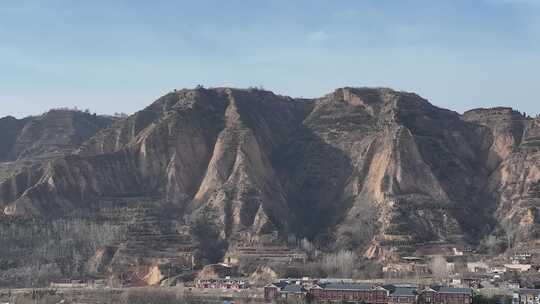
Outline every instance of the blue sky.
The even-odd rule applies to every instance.
[[[532,114],[540,113],[540,94],[536,94],[540,83],[540,0],[437,0],[415,1],[397,0],[349,1],[327,0],[269,0],[127,1],[104,0],[82,1],[43,0],[39,1],[1,0],[0,5],[0,116],[13,115],[18,117],[41,113],[52,107],[74,106],[100,113],[135,112],[172,89],[197,86],[262,86],[277,93],[298,97],[317,97],[343,86],[385,86],[418,93],[436,105],[461,112],[470,108],[507,105]]]

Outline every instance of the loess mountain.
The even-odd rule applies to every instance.
[[[172,252],[206,249],[200,241],[190,239],[190,232],[201,219],[214,230],[213,240],[224,243],[224,250],[256,244],[284,244],[290,234],[309,239],[326,250],[351,249],[369,259],[389,260],[434,246],[480,246],[488,236],[504,236],[507,246],[536,246],[539,238],[540,168],[540,120],[529,118],[509,108],[475,109],[462,114],[436,107],[416,94],[381,88],[341,88],[318,99],[295,99],[256,89],[198,88],[168,93],[146,108],[122,120],[117,120],[53,111],[41,117],[18,120],[8,117],[0,120],[0,155],[3,171],[0,187],[0,204],[3,224],[16,229],[18,221],[41,221],[52,223],[67,219],[109,225],[108,238],[89,248],[83,237],[79,245],[88,248],[79,258],[95,266],[94,272],[111,273],[129,268],[127,260],[154,265],[173,256]],[[66,254],[59,252],[41,257],[45,265],[55,265]],[[10,258],[8,270],[21,265],[16,258]],[[63,270],[62,274],[88,271],[80,268]],[[35,159],[28,165],[10,165],[27,159]],[[54,233],[72,230],[63,226]],[[2,242],[14,241],[4,236]]]

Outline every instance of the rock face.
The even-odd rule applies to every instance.
[[[98,131],[108,126],[113,120],[112,118],[94,115],[87,113],[77,111],[65,110],[52,110],[40,116],[27,118],[20,120],[10,117],[0,119],[2,147],[0,150],[0,161],[12,161],[24,159],[41,158],[52,158],[59,156],[70,154]]]
[[[87,140],[98,131],[112,124],[113,118],[94,115],[78,111],[64,110],[52,110],[40,116],[24,118],[19,120],[12,117],[0,118],[0,181],[22,168],[44,163],[49,160],[70,154],[77,150],[81,144]]]
[[[538,118],[534,119],[527,118],[521,114],[509,108],[496,108],[475,110],[465,113],[465,118],[470,121],[484,125],[489,129],[489,136],[486,143],[490,146],[487,162],[490,173],[486,190],[486,196],[497,203],[494,208],[496,208],[495,217],[510,246],[534,246],[539,236],[540,220],[538,216],[538,208],[540,201],[540,122]]]
[[[44,169],[49,161],[74,153],[82,143],[86,141],[98,131],[113,123],[113,118],[99,116],[77,111],[65,110],[52,110],[42,115],[18,120],[12,117],[0,118],[0,138],[1,142],[0,153],[0,202],[10,201],[20,196],[25,191],[37,183],[44,173]]]
[[[417,95],[383,88],[341,88],[319,99],[295,99],[260,90],[243,90],[226,88],[172,91],[145,109],[106,128],[107,121],[88,120],[86,116],[73,118],[72,128],[61,134],[44,130],[58,130],[58,126],[31,118],[24,122],[9,118],[1,119],[0,137],[6,144],[0,150],[0,157],[10,160],[58,153],[69,156],[57,157],[46,166],[28,167],[0,183],[0,206],[7,217],[34,216],[52,219],[75,213],[91,214],[110,201],[145,200],[146,205],[172,216],[169,228],[193,223],[197,218],[206,217],[217,230],[219,239],[228,241],[229,246],[250,244],[270,239],[285,240],[290,233],[336,248],[354,249],[370,258],[391,258],[427,244],[439,243],[477,245],[483,237],[502,227],[512,241],[538,238],[538,205],[540,194],[540,121],[527,118],[509,108],[477,109],[463,115],[436,107]],[[92,131],[80,132],[80,125],[91,126]]]

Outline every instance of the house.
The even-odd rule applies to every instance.
[[[520,254],[515,254],[515,255],[511,257],[511,263],[514,264],[531,264],[532,262],[532,254],[528,253],[518,253]]]
[[[282,299],[283,298],[288,300],[291,299],[302,300],[306,297],[307,291],[302,285],[298,284],[288,284],[288,285],[282,288],[279,293]]]
[[[519,298],[519,303],[522,304],[539,304],[540,302],[540,289],[531,289],[521,288],[523,289],[519,289],[517,293]]]
[[[463,256],[464,254],[464,252],[459,250],[458,249],[454,247],[453,249],[452,247],[453,253],[453,255],[456,256]]]
[[[237,278],[225,277],[227,278],[204,279],[196,279],[195,287],[199,288],[208,289],[245,289],[249,288],[249,284],[247,283],[247,279],[243,278]]]
[[[390,293],[388,297],[388,304],[409,303],[416,303],[417,301],[417,297],[416,288],[406,287],[395,287]]]
[[[318,284],[312,284],[308,289],[308,293],[316,299],[321,299],[324,289]]]
[[[437,292],[437,291],[429,287],[427,287],[418,292],[418,303],[421,304],[431,304],[435,303]]]
[[[86,288],[90,287],[93,283],[94,282],[89,282],[82,280],[76,280],[66,279],[64,280],[60,280],[55,282],[51,282],[50,285],[51,288]]]
[[[315,299],[325,301],[348,301],[370,303],[379,303],[383,304],[386,303],[388,295],[388,290],[370,285],[355,283],[328,283],[319,285],[319,288],[313,288],[310,290]]]
[[[293,297],[297,299],[302,299],[308,295],[319,302],[330,301],[340,301],[361,302],[369,304],[387,304],[389,292],[387,289],[378,286],[349,282],[333,280],[329,282],[321,282],[313,281],[308,283],[301,281],[294,281],[290,280],[269,284],[264,288],[265,296],[265,300],[270,301],[278,297],[285,299],[289,299]]]
[[[389,291],[384,288],[380,286],[375,286],[373,289],[375,290],[374,299],[375,300],[371,302],[376,304],[387,303],[388,301]]]
[[[239,265],[241,261],[250,260],[254,260],[262,262],[274,263],[284,263],[288,264],[293,263],[304,263],[307,259],[307,254],[300,250],[294,249],[290,249],[286,247],[276,246],[265,246],[261,247],[253,246],[239,246],[228,252],[224,259],[229,265]]]
[[[471,304],[473,296],[471,288],[461,288],[445,287],[441,287],[437,290],[436,301],[434,301],[438,304]]]
[[[265,286],[264,287],[264,298],[266,301],[270,301],[278,296],[281,289],[281,288],[278,284],[280,283],[271,283]]]
[[[504,266],[506,270],[506,272],[519,272],[517,273],[525,272],[529,271],[532,267],[532,265],[530,264],[505,264]]]
[[[464,273],[461,278],[462,286],[463,286],[471,288],[478,288],[481,286],[481,282],[484,280],[488,280],[492,277],[490,275],[478,273]]]
[[[285,280],[281,280],[279,281],[268,284],[264,287],[264,291],[265,299],[268,301],[278,297],[280,295],[280,291],[292,282]]]
[[[309,296],[313,300],[319,303],[328,302],[346,302],[372,304],[472,304],[472,289],[468,288],[459,288],[443,287],[433,288],[427,287],[419,289],[417,285],[412,284],[388,285],[381,286],[358,283],[350,281],[327,280],[323,281],[312,280],[308,282],[304,280],[289,280],[291,279],[268,284],[264,289],[265,300],[269,302],[277,298],[281,298],[286,300],[293,299],[301,301]],[[532,303],[513,303],[516,304],[534,304]]]

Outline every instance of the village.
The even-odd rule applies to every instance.
[[[266,283],[263,288],[265,302],[290,303],[319,303],[334,302],[388,304],[404,303],[463,304],[479,303],[514,304],[540,304],[540,268],[534,254],[526,252],[513,255],[506,261],[497,260],[497,262],[479,260],[467,263],[467,255],[472,260],[473,252],[464,252],[453,248],[452,259],[437,256],[425,258],[405,256],[399,263],[389,263],[382,268],[382,278],[371,279],[317,278],[281,278]],[[262,282],[254,276],[248,277],[216,276],[196,279],[193,287],[200,290],[219,289],[227,291],[234,290],[260,289]],[[234,267],[227,264],[212,266],[225,270],[225,274],[233,274]],[[287,256],[276,254],[272,256],[260,256],[267,262],[275,258],[283,261]],[[291,263],[301,263],[306,260],[297,254],[289,256]]]
[[[384,263],[381,268],[370,271],[371,278],[362,277],[353,279],[336,276],[345,273],[326,271],[326,277],[311,278],[306,275],[314,276],[313,265],[307,266],[313,258],[313,248],[301,241],[301,245],[296,248],[273,247],[269,246],[254,248],[242,247],[225,257],[225,263],[204,267],[215,271],[201,271],[193,284],[194,288],[202,290],[214,289],[229,290],[263,289],[265,302],[329,302],[342,301],[356,303],[453,303],[458,304],[481,303],[524,303],[540,304],[540,265],[537,252],[515,250],[511,255],[493,256],[478,253],[468,248],[437,246],[425,251],[423,255],[405,256],[393,261]],[[258,266],[250,276],[238,277],[239,271],[246,260]],[[287,264],[289,269],[286,273],[297,277],[278,278],[279,271],[272,269],[272,265],[282,265]],[[346,267],[355,268],[355,265],[334,259],[335,263],[345,263]],[[348,277],[354,277],[356,273],[350,272]]]
[[[49,287],[41,290],[57,293],[93,294],[97,292],[124,293],[139,289],[157,292],[176,292],[182,294],[183,299],[205,299],[201,303],[211,302],[262,303],[354,303],[377,304],[514,304],[540,304],[540,266],[537,252],[517,252],[504,258],[489,259],[470,250],[451,248],[449,255],[415,256],[404,256],[398,261],[386,263],[372,278],[346,278],[335,275],[320,277],[308,277],[308,272],[311,256],[303,250],[281,246],[251,247],[242,246],[226,255],[223,263],[205,265],[199,270],[193,272],[192,278],[173,280],[167,278],[150,287],[136,286],[127,281],[119,285],[105,279],[97,279],[63,280],[51,282]],[[284,268],[286,276],[282,276]],[[285,267],[278,271],[279,266]]]

